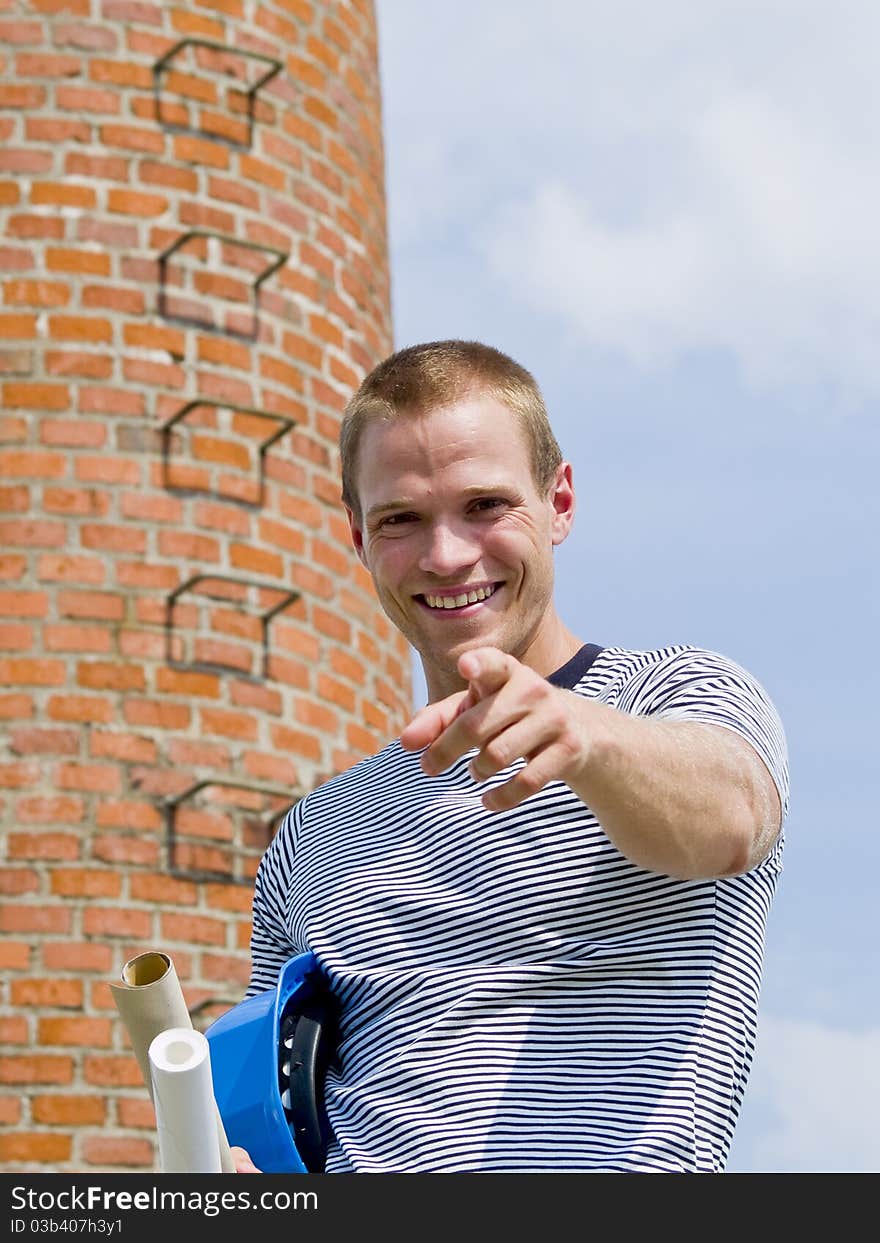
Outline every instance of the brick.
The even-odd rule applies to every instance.
[[[104,147],[115,147],[145,153],[159,154],[164,151],[166,143],[165,135],[158,130],[142,128],[136,126],[105,124],[100,127],[100,141]]]
[[[80,791],[92,793],[114,794],[119,793],[121,781],[120,771],[116,766],[67,762],[58,765],[55,771],[54,782],[59,789]]]
[[[72,942],[44,942],[41,948],[43,966],[48,971],[71,971],[100,974],[105,977],[112,968],[113,952],[110,946]]]
[[[155,1131],[156,1125],[155,1111],[150,1099],[120,1098],[117,1102],[117,1115],[120,1126],[127,1129],[137,1129]]]
[[[254,741],[257,736],[257,723],[251,715],[245,713],[219,709],[201,708],[199,712],[199,717],[202,730],[209,735],[216,735],[250,741]]]
[[[144,1139],[113,1137],[100,1135],[85,1137],[80,1144],[85,1162],[88,1166],[95,1166],[99,1170],[117,1167],[124,1169],[141,1168],[149,1171],[155,1168],[156,1157],[154,1144],[150,1140]]]
[[[72,1153],[72,1136],[51,1132],[16,1131],[12,1133],[0,1134],[0,1163],[36,1163],[55,1164],[68,1161]]]
[[[78,480],[85,483],[95,483],[118,484],[128,486],[137,486],[142,479],[139,464],[109,457],[94,457],[78,456],[75,463],[75,473]]]
[[[36,893],[40,888],[40,878],[37,872],[20,868],[0,868],[0,893],[8,897]]]
[[[46,485],[43,489],[43,508],[47,513],[56,512],[68,515],[93,516],[107,514],[112,499],[108,493],[86,488],[71,488]]]
[[[45,254],[46,269],[50,271],[62,271],[76,274],[109,275],[111,266],[110,256],[105,253],[69,248],[57,248],[47,247]]]
[[[249,778],[260,781],[275,782],[288,785],[294,788],[298,782],[298,773],[295,764],[288,759],[256,752],[247,752],[244,757],[244,768]]]
[[[89,744],[90,754],[95,757],[112,758],[124,763],[137,763],[154,764],[157,758],[157,747],[153,741],[138,735],[127,733],[94,730],[90,732]]]
[[[114,50],[118,44],[118,37],[116,31],[109,27],[100,25],[93,25],[83,22],[63,22],[56,20],[53,24],[53,38],[56,46],[73,46],[88,50]]]
[[[262,576],[271,579],[283,580],[284,576],[284,562],[282,557],[277,554],[261,548],[237,543],[230,543],[229,554],[230,563],[233,568]]]
[[[92,839],[92,852],[95,858],[110,863],[134,866],[157,866],[160,856],[160,847],[157,841],[144,840],[141,836],[101,834]]]
[[[10,859],[18,859],[52,861],[76,861],[80,856],[80,842],[78,838],[68,834],[52,833],[10,833],[8,840],[8,854]]]
[[[64,206],[80,208],[86,210],[94,210],[97,206],[97,196],[93,187],[78,185],[71,183],[46,182],[33,184],[31,191],[31,205],[36,206]]]
[[[73,1077],[73,1060],[68,1056],[42,1054],[36,1055],[28,1055],[0,1057],[0,1083],[25,1085],[38,1084],[69,1084]]]
[[[316,762],[321,759],[321,746],[317,737],[302,730],[297,730],[285,725],[273,725],[270,730],[272,743],[276,748],[294,753]]]
[[[59,652],[66,651],[83,653],[106,654],[112,650],[113,636],[106,630],[94,627],[66,624],[44,626],[43,639],[45,650]]]
[[[164,873],[132,874],[129,882],[130,896],[133,901],[154,902],[161,905],[192,906],[197,904],[199,897],[198,887],[194,883],[171,877]]]
[[[38,21],[27,21],[20,19],[0,22],[0,41],[13,46],[29,44],[40,44],[43,40],[43,24]]]
[[[0,578],[13,579],[20,579],[25,572],[27,565],[26,558],[19,556],[13,556],[9,553],[0,553]]]
[[[219,541],[207,536],[193,534],[185,531],[160,531],[158,535],[158,547],[160,555],[173,558],[191,559],[201,564],[218,561],[220,557]]]
[[[44,365],[47,375],[61,375],[93,379],[109,379],[112,374],[114,362],[111,356],[75,351],[57,351],[48,350],[45,355]],[[103,444],[103,437],[96,442]],[[79,408],[83,408],[81,402]]]
[[[103,424],[71,419],[44,419],[40,426],[40,438],[43,443],[50,446],[62,446],[72,448],[99,448],[105,443],[107,429]]]
[[[121,893],[121,880],[119,876],[111,872],[80,869],[68,869],[60,871],[56,869],[52,874],[50,880],[52,893],[59,896],[74,897],[103,897],[108,898],[119,897]]]
[[[157,661],[163,660],[165,656],[166,643],[164,635],[125,630],[119,634],[119,647],[120,655],[132,660]],[[139,610],[145,602],[139,600],[138,605]]]
[[[97,524],[84,523],[80,529],[80,540],[83,547],[92,550],[143,555],[146,551],[146,532],[130,525],[115,525],[107,523]]]
[[[91,113],[105,115],[116,115],[120,112],[121,102],[120,95],[116,91],[106,90],[83,86],[58,86],[55,90],[55,104],[60,109],[79,113]]]
[[[76,755],[79,750],[79,736],[77,731],[69,729],[57,729],[28,726],[14,728],[9,733],[9,747],[14,754],[27,755],[45,754],[50,755]]]
[[[147,912],[90,906],[83,912],[83,931],[86,936],[109,937],[127,937],[139,940],[148,940],[152,927],[152,918]]]
[[[65,1127],[103,1126],[107,1119],[107,1104],[104,1098],[94,1095],[36,1095],[31,1100],[31,1112],[34,1123],[52,1126]]]
[[[29,978],[10,982],[10,999],[13,1005],[19,1007],[36,1007],[42,1009],[80,1009],[83,1002],[83,981],[73,979]]]
[[[110,1019],[74,1016],[64,1017],[39,1017],[38,1022],[38,1039],[41,1044],[49,1047],[58,1046],[75,1046],[91,1048],[108,1048],[112,1041],[112,1024]]]
[[[0,1125],[14,1127],[21,1123],[22,1111],[21,1101],[7,1096],[0,1096]]]
[[[89,76],[94,82],[109,83],[119,86],[151,90],[153,80],[150,68],[146,65],[139,65],[124,61],[93,58],[89,64]]]
[[[89,142],[92,134],[92,127],[88,121],[81,119],[71,119],[54,116],[38,116],[26,117],[25,130],[26,139],[32,142],[45,142],[60,146],[62,144],[70,142]]]
[[[90,308],[102,307],[108,311],[128,312],[130,314],[143,314],[147,301],[142,290],[130,287],[101,285],[85,285],[82,291],[82,306]],[[126,242],[116,234],[126,234],[129,230],[129,225],[115,225],[102,230],[106,234],[110,234],[105,239],[108,245],[118,244],[127,245],[134,245],[134,241]]]
[[[121,497],[120,510],[122,517],[153,523],[165,522],[179,524],[184,520],[184,508],[180,500],[166,495],[153,495],[141,493],[126,493]]]
[[[51,697],[48,701],[46,711],[49,719],[82,723],[107,723],[114,718],[114,705],[106,699],[86,696],[63,695]]]
[[[143,1079],[137,1062],[133,1054],[129,1056],[101,1056],[85,1057],[83,1064],[83,1078],[87,1084],[105,1087],[135,1087],[143,1089]]]
[[[45,616],[48,606],[48,597],[45,593],[39,592],[14,590],[0,592],[0,616],[11,616],[39,618]]]
[[[67,385],[57,384],[18,382],[8,382],[2,385],[2,402],[7,409],[22,408],[36,410],[65,410],[70,408],[70,391]]]
[[[63,661],[53,660],[34,660],[16,657],[0,658],[0,684],[16,686],[61,686],[65,680],[65,667]]]
[[[144,670],[136,665],[105,661],[86,662],[78,662],[76,673],[76,680],[78,685],[92,689],[120,691],[142,691],[146,685]]]
[[[230,684],[230,699],[234,706],[255,709],[263,713],[278,716],[282,715],[284,708],[283,699],[279,691],[274,688],[256,684],[252,682],[236,681]]]
[[[0,968],[10,971],[25,971],[29,969],[31,958],[31,950],[30,945],[20,940],[16,941],[6,939],[0,943]]]
[[[305,537],[301,531],[287,524],[271,518],[264,517],[259,520],[259,533],[262,540],[286,551],[298,557],[302,556],[306,551],[306,542]],[[351,562],[346,558],[343,562],[346,573]]]
[[[77,591],[58,591],[56,605],[60,616],[110,621],[122,620],[125,609],[125,601],[123,596],[107,592]]]
[[[51,315],[48,320],[49,334],[53,340],[71,340],[96,343],[113,341],[113,330],[110,321],[104,318],[80,316],[58,315]]]
[[[15,313],[16,314],[0,314],[0,335],[6,342],[18,339],[25,340],[35,339],[37,333],[37,319],[35,315]]]
[[[223,22],[185,8],[172,11],[172,26],[179,34],[194,37],[200,37],[214,43],[222,43],[226,35],[226,28]]]
[[[27,1019],[23,1015],[5,1016],[0,1016],[0,1043],[10,1045],[23,1045],[31,1043],[30,1039],[29,1026]]]
[[[34,252],[28,248],[13,246],[1,246],[0,251],[0,269],[7,273],[18,271],[22,272],[34,269],[36,265]],[[0,153],[0,167],[4,166],[2,153]]]
[[[181,366],[125,356],[122,363],[123,377],[129,383],[164,388],[171,390],[182,390],[185,386],[186,372]]]
[[[163,912],[160,919],[162,939],[170,941],[179,941],[191,944],[222,945],[226,944],[226,924],[221,920],[205,916],[185,915],[168,912]]]
[[[38,565],[38,577],[44,581],[66,581],[97,586],[103,583],[105,572],[104,564],[96,558],[63,554],[46,554],[40,558]]]
[[[102,800],[95,817],[98,827],[121,827],[127,829],[138,829],[152,831],[158,830],[162,824],[162,816],[157,806],[151,803],[137,802],[133,800]]]
[[[13,719],[26,719],[33,716],[33,701],[29,695],[19,694],[12,694],[4,695],[0,694],[0,719],[8,720]]]
[[[107,200],[107,207],[110,212],[127,215],[134,215],[140,218],[152,218],[163,214],[168,210],[169,202],[166,196],[136,191],[112,188],[108,191]]]
[[[224,171],[229,169],[230,161],[229,147],[205,138],[186,134],[175,135],[173,147],[174,158],[179,162],[206,166]]]
[[[69,933],[72,925],[71,917],[72,913],[69,909],[56,906],[50,907],[38,907],[6,903],[0,910],[0,933]]]
[[[46,100],[47,94],[45,87],[30,84],[0,83],[0,108],[35,110],[43,106]]]

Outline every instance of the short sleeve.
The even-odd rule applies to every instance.
[[[301,801],[289,811],[262,857],[256,874],[252,907],[252,928],[250,944],[251,960],[251,977],[245,996],[249,997],[275,987],[280,970],[293,954],[297,952],[290,939],[286,924],[286,913],[293,870],[294,846],[303,814]]]
[[[689,647],[664,651],[658,660],[645,666],[629,685],[618,706],[637,715],[653,715],[668,719],[706,722],[734,731],[746,740],[761,757],[777,787],[784,821],[789,806],[790,786],[787,745],[782,721],[770,697],[758,680],[740,665],[726,656],[705,649]]]

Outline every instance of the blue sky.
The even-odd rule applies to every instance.
[[[880,848],[877,821],[878,598],[880,333],[880,97],[876,68],[880,9],[869,0],[734,0],[595,3],[591,0],[444,0],[443,5],[377,0],[384,105],[395,346],[450,336],[479,338],[512,354],[536,375],[574,475],[579,507],[574,532],[557,553],[557,598],[563,618],[584,640],[641,647],[686,641],[719,650],[748,667],[770,691],[786,725],[792,776],[785,870],[770,919],[758,1051],[728,1169],[733,1172],[876,1172],[880,1167],[880,943],[876,915]],[[416,703],[424,702],[424,685],[416,669]]]

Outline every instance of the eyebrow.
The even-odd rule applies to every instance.
[[[400,499],[377,503],[368,510],[365,516],[366,522],[381,513],[388,513],[408,510],[418,508],[418,502],[412,500]],[[477,496],[489,496],[510,492],[510,484],[496,483],[492,484],[475,484],[462,489],[459,495],[464,499],[470,499]]]

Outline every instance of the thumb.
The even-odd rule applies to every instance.
[[[446,698],[427,705],[418,712],[402,732],[399,740],[403,749],[413,751],[423,749],[435,741],[461,712],[472,706],[475,700],[470,690],[456,692]]]

